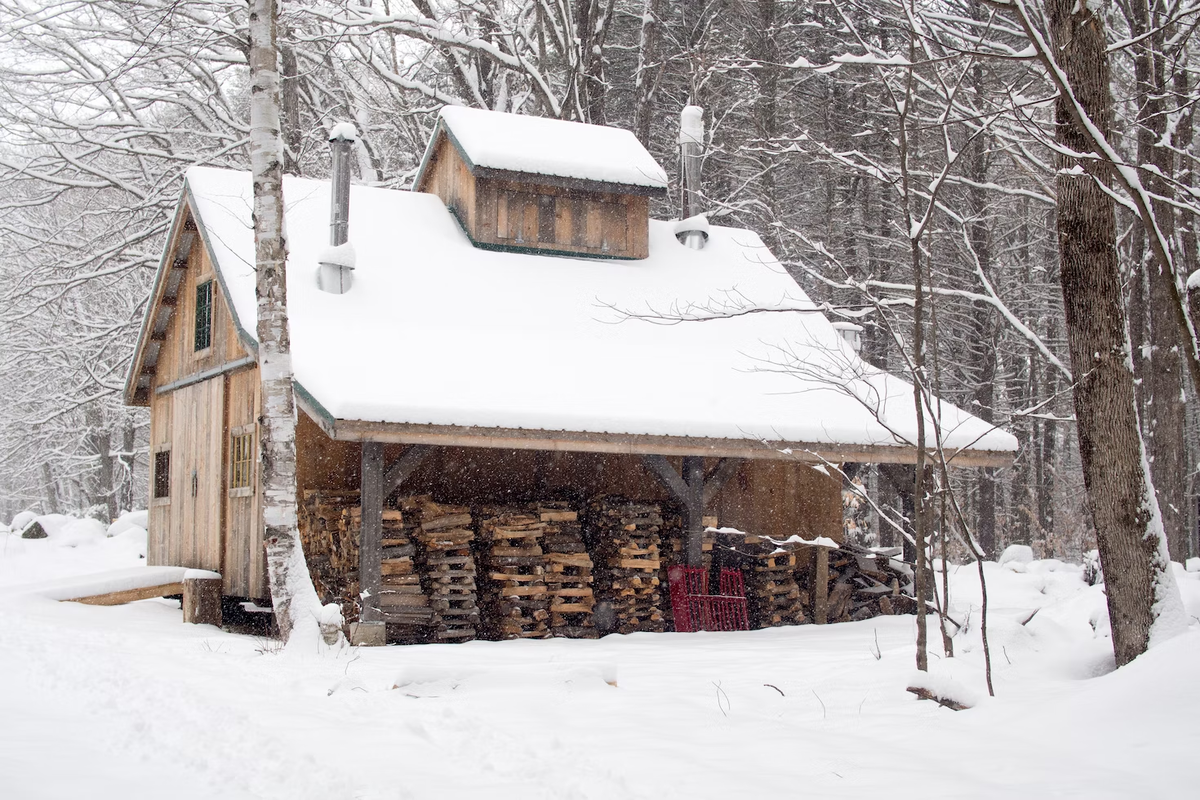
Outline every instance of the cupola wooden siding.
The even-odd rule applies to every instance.
[[[649,255],[649,198],[666,193],[662,188],[507,170],[474,165],[447,129],[439,128],[414,189],[439,196],[454,214],[476,247],[641,260]]]

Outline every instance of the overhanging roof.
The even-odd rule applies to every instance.
[[[441,109],[435,130],[429,141],[414,183],[418,189],[424,188],[424,179],[439,141],[445,136],[452,143],[473,175],[478,177],[541,183],[571,188],[653,196],[665,195],[668,184],[667,174],[634,135],[625,129],[463,107],[446,106]]]
[[[335,438],[518,448],[848,461],[912,462],[916,426],[911,384],[861,363],[753,232],[713,226],[707,248],[693,251],[676,242],[670,223],[651,221],[649,258],[635,262],[491,252],[474,248],[436,196],[362,187],[352,188],[350,239],[357,253],[354,287],[345,295],[326,294],[316,288],[317,256],[326,245],[329,210],[328,183],[288,178],[285,182],[290,255],[288,289],[293,361],[300,404]],[[188,173],[188,196],[241,335],[250,336],[255,310],[250,174],[197,167]],[[998,466],[1010,463],[1017,446],[1014,437],[945,402],[940,410],[945,451],[963,466]],[[799,309],[669,325],[669,318],[750,306]]]

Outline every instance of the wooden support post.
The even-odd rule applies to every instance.
[[[819,624],[826,624],[828,620],[828,591],[829,569],[829,548],[819,546],[816,553],[813,582],[814,598],[814,623]]]
[[[361,524],[359,579],[362,608],[360,618],[362,622],[383,624],[380,609],[380,602],[382,559],[382,518],[384,494],[383,443],[367,441],[362,446],[361,480],[360,489]]]
[[[183,619],[184,623],[205,624],[220,626],[222,622],[222,606],[221,601],[222,579],[218,577],[189,577],[185,576],[183,583],[182,601]]]
[[[735,473],[739,465],[739,459],[721,459],[712,475],[706,481],[703,458],[699,456],[683,456],[683,472],[682,477],[663,455],[643,455],[643,461],[659,479],[682,509],[685,541],[685,553],[688,566],[699,567],[703,565],[702,555],[703,539],[703,512],[706,505],[713,500],[723,484]]]
[[[385,498],[398,488],[420,465],[433,450],[433,446],[416,444],[409,447],[396,461],[389,465],[384,474],[382,491]]]
[[[687,487],[687,491],[683,505],[683,518],[686,546],[685,550],[688,567],[699,567],[703,565],[702,547],[703,539],[704,473],[703,458],[694,456],[684,456],[683,461],[683,477]]]

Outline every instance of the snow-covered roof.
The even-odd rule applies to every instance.
[[[667,174],[631,131],[619,128],[455,106],[445,106],[441,110],[437,129],[447,132],[463,154],[469,166],[586,181],[634,186],[663,190],[667,187]],[[436,133],[430,140],[421,168],[424,173],[438,138]]]
[[[317,289],[318,256],[327,246],[330,192],[327,182],[285,178],[286,225],[289,237],[288,294],[292,355],[296,382],[334,420],[865,446],[904,446],[916,440],[911,384],[861,363],[820,311],[748,314],[708,321],[662,324],[636,315],[692,314],[713,308],[772,307],[811,308],[813,304],[752,231],[713,226],[705,249],[692,250],[677,242],[671,222],[650,221],[649,257],[638,261],[559,257],[485,250],[474,247],[439,198],[430,194],[355,186],[351,188],[350,240],[357,254],[353,288],[341,296]],[[256,311],[250,173],[195,167],[187,173],[188,194],[243,335],[252,338]],[[1016,439],[949,404],[942,404],[942,425],[948,447],[1011,452]]]

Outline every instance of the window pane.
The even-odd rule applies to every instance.
[[[161,451],[154,454],[154,475],[153,479],[154,493],[154,499],[169,497],[170,451]]]
[[[212,281],[207,281],[198,285],[196,290],[195,341],[194,349],[198,351],[208,348],[211,344],[212,308]]]
[[[231,436],[231,479],[230,488],[234,489],[251,487],[253,437],[250,433]]]

